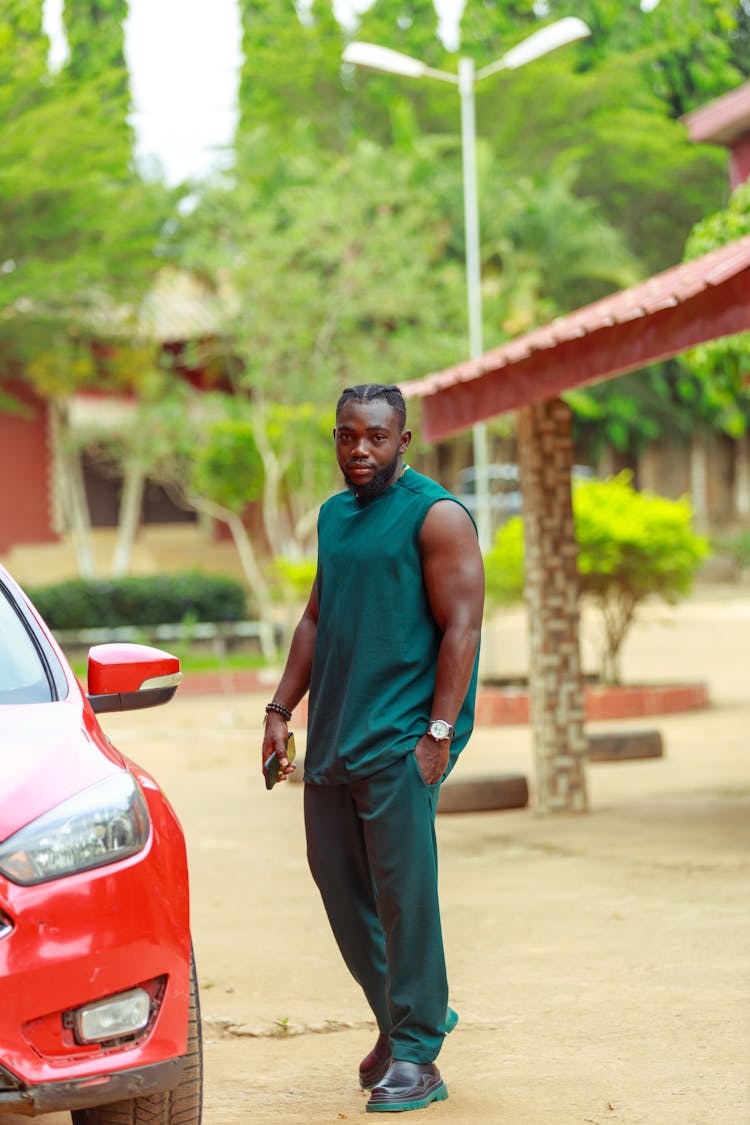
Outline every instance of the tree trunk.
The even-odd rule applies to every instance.
[[[746,433],[735,444],[734,502],[734,515],[743,523],[747,523],[750,518],[750,436]]]
[[[262,506],[264,528],[273,557],[285,554],[284,518],[281,512],[278,498],[279,486],[283,471],[278,458],[274,453],[267,438],[265,427],[265,412],[259,407],[253,414],[253,431],[257,447],[263,460],[264,474]]]
[[[135,462],[129,462],[126,467],[120,503],[117,536],[112,566],[112,577],[122,577],[129,573],[135,539],[140,525],[143,495],[145,486],[145,475],[140,465]]]
[[[52,440],[65,526],[70,531],[75,553],[78,573],[81,578],[93,578],[96,573],[91,538],[91,526],[80,454],[72,442],[66,403],[51,401]]]
[[[692,504],[696,529],[704,532],[708,526],[708,461],[705,437],[701,432],[695,432],[692,437],[690,451],[690,487]]]
[[[188,498],[194,508],[226,524],[232,536],[246,580],[255,600],[261,629],[260,639],[262,652],[265,658],[272,662],[277,656],[272,623],[267,611],[271,601],[269,588],[257,559],[252,543],[242,518],[235,513],[201,497],[192,496]]]
[[[530,652],[530,678],[538,805],[543,812],[585,812],[587,807],[585,764],[588,747],[584,729],[584,690],[580,664],[577,553],[572,507],[571,482],[573,459],[570,410],[560,399],[525,407],[519,415],[518,437],[524,518],[526,592],[529,614]]]

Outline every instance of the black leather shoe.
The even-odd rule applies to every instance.
[[[447,1088],[435,1063],[419,1064],[395,1059],[391,1064],[384,1078],[373,1088],[366,1108],[366,1112],[397,1112],[425,1108],[433,1102],[445,1100],[448,1096]]]
[[[391,1063],[391,1046],[389,1037],[383,1033],[380,1033],[373,1049],[362,1061],[359,1068],[359,1081],[362,1089],[370,1089],[377,1084],[386,1074]]]

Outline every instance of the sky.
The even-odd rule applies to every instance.
[[[126,49],[135,112],[132,121],[136,132],[138,160],[146,170],[157,160],[168,183],[173,184],[190,177],[202,177],[222,164],[222,152],[231,142],[236,122],[238,76],[241,59],[241,28],[235,0],[129,0],[129,15],[125,25]],[[64,61],[66,50],[61,17],[63,0],[44,0],[45,28],[51,40],[51,62],[54,67]],[[339,19],[346,21],[357,8],[357,0],[335,0],[334,8]],[[442,5],[454,10],[461,0],[437,0],[438,12]]]

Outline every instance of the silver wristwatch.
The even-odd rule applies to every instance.
[[[455,729],[451,724],[444,720],[440,719],[434,719],[429,724],[426,733],[436,741],[451,740],[455,733]]]

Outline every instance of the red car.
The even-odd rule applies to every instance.
[[[87,694],[83,691],[59,647],[19,587],[0,566],[0,1026],[0,1111],[32,1116],[68,1109],[74,1125],[200,1125],[202,1073],[199,1005],[189,926],[188,872],[183,831],[167,799],[149,773],[119,753],[100,727],[97,713],[154,706],[170,700],[180,680],[179,660],[167,653],[140,645],[96,645],[89,653]]]

